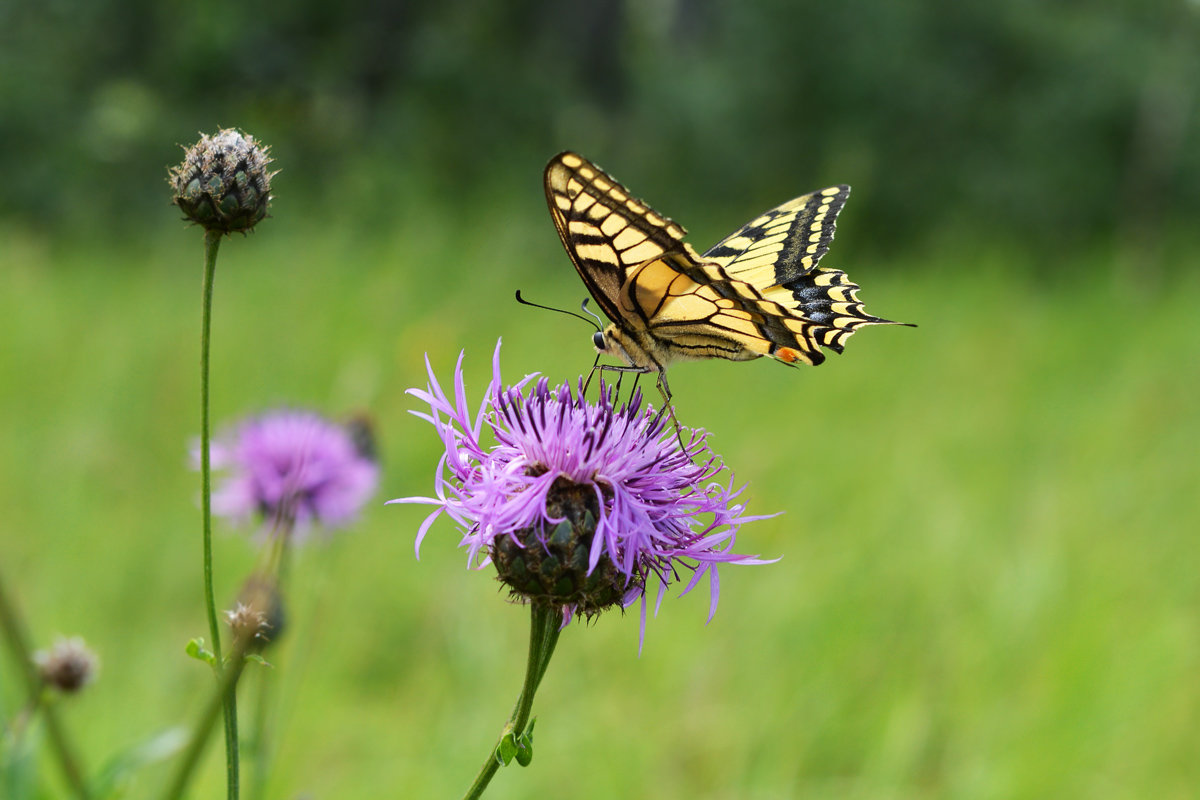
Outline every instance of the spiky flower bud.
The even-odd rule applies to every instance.
[[[234,609],[225,611],[226,619],[231,628],[235,641],[243,646],[245,652],[254,652],[279,638],[284,626],[284,614],[282,598],[273,579],[263,575],[252,575],[243,585]]]
[[[558,477],[547,493],[546,508],[549,517],[564,519],[559,524],[544,523],[496,537],[491,546],[491,554],[501,581],[510,587],[514,596],[535,602],[573,607],[578,614],[590,617],[609,607],[620,603],[628,585],[607,554],[602,554],[595,569],[589,572],[589,557],[596,531],[599,508],[594,487]],[[634,575],[633,582],[645,582],[641,575]]]
[[[270,179],[275,174],[266,170],[271,161],[267,147],[261,145],[251,136],[234,129],[223,129],[213,136],[203,134],[198,142],[186,151],[184,161],[168,173],[173,190],[173,201],[184,213],[186,218],[207,229],[224,233],[248,231],[267,215],[270,198]]]
[[[99,660],[80,637],[60,638],[49,650],[41,650],[35,653],[33,658],[42,679],[46,684],[66,693],[77,692],[94,679],[98,669]]]
[[[264,643],[269,638],[270,626],[266,619],[266,614],[238,600],[234,609],[225,611],[226,620],[232,630],[235,641],[240,643],[245,641],[248,650],[254,649]]]

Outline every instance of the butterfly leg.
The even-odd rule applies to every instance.
[[[637,391],[641,376],[646,373],[636,373],[633,386],[631,389],[631,394]]]
[[[600,354],[598,353],[591,369],[583,385],[581,397],[586,397],[590,384],[592,378],[598,370],[603,371],[599,362]]]
[[[663,402],[656,416],[656,421],[661,418],[664,414],[669,413],[674,418],[673,406],[671,404],[672,395],[666,380],[665,370],[660,369],[657,377],[656,384],[662,398]],[[678,429],[678,424],[676,421],[676,426]]]
[[[670,406],[672,395],[667,381],[665,369],[659,368],[656,384],[663,398],[664,404]]]
[[[673,424],[681,450],[687,450],[682,433],[682,427],[677,418],[671,400],[673,396],[666,378],[665,370],[659,367],[656,385],[664,401],[654,417],[655,424],[665,415],[669,415]],[[615,387],[614,403],[619,396],[621,379],[625,373],[635,373],[635,390],[637,381],[643,375],[652,371],[653,367],[641,367],[621,365],[598,364],[593,367],[593,373],[597,371],[602,373],[606,371],[618,373],[618,378]],[[590,383],[591,374],[588,379]]]
[[[683,438],[681,425],[678,420],[671,402],[672,394],[667,381],[665,370],[660,367],[656,384],[664,401],[656,417],[656,421],[660,420],[664,413],[669,415],[674,426],[676,434],[681,450],[687,451]]]
[[[617,383],[611,387],[614,390],[613,399],[614,404],[620,396],[621,381],[625,373],[633,373],[638,376],[650,372],[649,368],[621,365],[599,364],[593,367],[593,371],[618,373]]]

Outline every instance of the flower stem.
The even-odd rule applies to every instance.
[[[220,632],[214,596],[212,570],[211,479],[211,437],[209,407],[209,376],[212,297],[216,260],[221,238],[220,233],[208,229],[205,233],[205,259],[203,282],[200,372],[201,404],[201,443],[200,447],[204,588],[212,650],[217,664],[221,664]]]
[[[252,737],[244,742],[248,764],[247,797],[251,800],[260,800],[264,797],[274,743],[269,726],[275,685],[271,674],[262,669],[259,676],[252,723]],[[290,571],[291,553],[290,543],[293,535],[293,523],[277,518],[268,536],[268,543],[264,551],[266,555],[265,559],[260,557],[260,563],[265,562],[259,572],[264,575],[271,576],[281,595],[285,592],[285,585]]]
[[[213,696],[203,711],[195,727],[187,750],[167,791],[163,796],[164,800],[176,800],[182,796],[198,763],[209,734],[218,714],[224,709],[228,711],[230,698],[236,694],[236,686],[245,665],[245,649],[235,645],[231,653],[231,660],[221,672]]]
[[[269,762],[268,748],[273,744],[268,729],[271,697],[270,692],[272,684],[266,671],[260,669],[252,726],[252,735],[243,741],[248,762],[247,797],[251,800],[262,800],[265,794]]]
[[[498,755],[498,750],[506,738],[514,735],[519,737],[526,731],[530,718],[534,696],[546,671],[561,632],[561,607],[548,605],[534,602],[531,606],[531,631],[526,673],[521,693],[497,744],[492,750],[471,787],[464,796],[464,800],[473,800],[481,796],[502,763]]]
[[[205,259],[202,289],[202,313],[200,375],[201,395],[201,489],[204,583],[206,607],[214,657],[214,667],[219,679],[224,671],[219,626],[214,595],[212,569],[211,458],[211,439],[209,389],[212,299],[216,261],[222,234],[213,228],[205,231]],[[236,693],[231,691],[221,695],[224,707],[224,725],[228,799],[237,800],[239,793],[238,741],[236,709]]]
[[[27,633],[15,607],[10,601],[5,590],[3,579],[0,575],[0,626],[18,663],[27,685],[31,707],[41,710],[52,749],[58,761],[61,770],[76,797],[86,800],[91,796],[73,748],[59,720],[54,703],[43,701],[44,685],[34,663]]]

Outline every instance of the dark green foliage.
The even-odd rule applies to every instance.
[[[725,219],[835,181],[855,185],[855,224],[881,249],[961,229],[1005,233],[1039,247],[1069,245],[1100,233],[1152,240],[1162,220],[1191,220],[1200,206],[1200,149],[1184,146],[1198,137],[1194,75],[1200,74],[1200,7],[1180,0],[1086,4],[913,2],[909,3],[686,0],[671,4],[529,0],[517,3],[274,2],[252,8],[228,0],[198,4],[77,1],[21,5],[0,11],[0,25],[11,34],[0,48],[0,214],[52,227],[77,225],[107,210],[105,225],[129,225],[161,212],[158,196],[146,190],[175,158],[174,146],[218,125],[241,125],[274,144],[293,198],[395,203],[397,179],[420,186],[422,195],[448,197],[503,186],[522,187],[535,197],[538,171],[548,154],[572,146],[640,188],[668,213],[684,214],[687,199]]]

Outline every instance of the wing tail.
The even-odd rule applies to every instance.
[[[858,329],[869,325],[894,324],[913,326],[909,323],[900,323],[868,313],[857,295],[860,287],[849,279],[844,271],[829,269],[818,269],[789,281],[767,293],[767,297],[786,306],[805,321],[807,337],[816,345],[828,348],[838,353],[843,352],[845,341]]]

